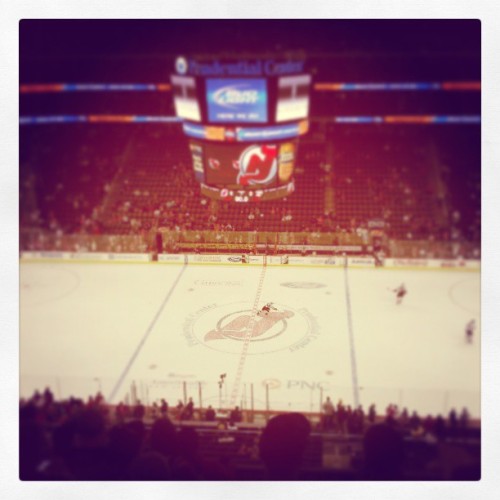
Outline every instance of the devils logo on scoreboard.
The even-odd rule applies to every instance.
[[[209,158],[208,161],[208,165],[210,169],[215,170],[219,170],[220,166],[220,161],[216,159],[212,158]]]
[[[252,185],[265,185],[270,183],[275,180],[277,172],[277,145],[254,145],[245,149],[241,154],[239,159],[233,163],[234,168],[238,170],[237,183],[243,186]]]

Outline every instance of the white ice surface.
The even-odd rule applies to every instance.
[[[20,273],[20,397],[49,385],[58,397],[87,396],[100,389],[110,402],[122,401],[134,383],[137,397],[150,403],[165,396],[172,405],[185,396],[192,397],[196,405],[235,406],[262,408],[318,411],[321,398],[341,399],[347,404],[361,403],[365,409],[373,402],[381,413],[390,402],[423,413],[446,413],[452,408],[467,406],[473,416],[480,416],[480,274],[475,272],[443,271],[402,271],[382,269],[338,269],[282,267],[188,266],[154,264],[22,263]],[[256,327],[263,318],[254,315],[255,324],[248,321],[255,303],[259,308],[271,300],[287,318],[267,320],[267,329]],[[472,317],[479,324],[472,345],[465,342],[464,327]],[[401,305],[396,305],[392,289],[404,282],[409,292]],[[352,320],[352,332],[348,323],[349,302]],[[219,388],[220,375],[226,373],[224,384]],[[302,287],[284,286],[288,282]]]

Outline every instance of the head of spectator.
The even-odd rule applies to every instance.
[[[173,455],[177,449],[177,440],[175,427],[168,418],[161,418],[155,421],[151,429],[150,438],[150,444],[152,449],[159,452],[167,457]]]
[[[297,413],[290,413],[288,414],[282,414],[272,418],[267,424],[261,436],[259,445],[260,455],[266,466],[269,478],[272,480],[289,480],[298,479],[301,464],[311,430],[311,425],[304,415]]]
[[[131,464],[128,470],[128,475],[127,479],[138,481],[163,481],[172,479],[172,477],[167,459],[161,453],[153,451],[148,451],[138,456]]]
[[[101,410],[96,407],[88,407],[79,412],[75,417],[75,429],[77,442],[80,444],[85,444],[86,446],[95,445],[100,445],[105,436],[105,418]]]
[[[186,427],[181,428],[176,437],[178,446],[178,454],[184,457],[189,460],[193,461],[198,459],[198,455],[199,441],[198,435],[194,428]]]
[[[365,479],[370,480],[397,480],[401,478],[402,463],[404,458],[403,447],[403,439],[400,433],[392,426],[385,423],[372,425],[365,433],[363,442],[364,446],[365,468]]]
[[[19,437],[19,458],[20,456],[19,471],[21,480],[33,480],[40,479],[40,471],[39,467],[48,456],[49,448],[49,444],[47,438],[41,425],[33,420],[26,420],[20,422]]]
[[[118,425],[111,428],[108,434],[109,438],[108,447],[108,451],[109,457],[117,469],[117,473],[127,470],[132,461],[137,458],[142,448],[144,437],[144,433],[139,431],[134,425],[128,424],[124,425]]]

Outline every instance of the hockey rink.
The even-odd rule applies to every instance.
[[[183,397],[192,397],[195,405],[264,409],[308,411],[319,411],[320,401],[329,395],[335,404],[340,399],[348,405],[362,404],[365,410],[374,402],[380,414],[390,402],[422,414],[446,414],[453,408],[467,407],[473,417],[480,417],[480,277],[479,271],[315,268],[276,266],[241,266],[103,263],[20,263],[20,397],[26,397],[50,385],[57,398],[86,397],[100,390],[111,404],[136,397],[149,404],[164,397],[172,407]],[[465,341],[465,324],[474,317],[477,326],[472,344]],[[392,289],[404,282],[409,293],[398,306]],[[266,316],[255,313],[270,301],[276,309]]]

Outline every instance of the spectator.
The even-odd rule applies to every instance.
[[[441,415],[438,415],[435,420],[434,423],[434,433],[438,440],[443,440],[446,436],[447,432],[446,423],[444,419]]]
[[[402,471],[404,455],[403,452],[403,440],[401,435],[391,425],[385,424],[375,424],[368,429],[363,439],[364,451],[364,479],[369,480],[398,480],[402,479]]]
[[[375,404],[371,404],[369,408],[368,419],[368,421],[372,424],[374,424],[376,420],[376,409]]]
[[[215,411],[214,410],[210,404],[206,411],[205,416],[205,420],[209,422],[211,422],[215,421],[216,415]]]
[[[132,424],[116,425],[109,430],[108,435],[108,461],[110,465],[110,479],[119,480],[127,479],[127,472],[133,460],[137,458],[143,446],[144,434],[141,428],[136,426],[133,422]]]
[[[160,404],[160,409],[161,417],[163,418],[167,418],[168,412],[168,405],[167,401],[163,398],[162,397]]]
[[[188,401],[188,402],[184,408],[181,413],[181,420],[191,420],[193,419],[194,411],[194,404],[192,398],[190,397]]]
[[[134,407],[133,413],[133,417],[138,420],[142,421],[145,415],[145,407],[140,400],[137,400],[136,404]]]
[[[346,426],[347,412],[341,400],[337,403],[337,412],[336,410],[337,421],[338,431],[342,434],[344,434],[346,430]]]
[[[230,415],[230,423],[233,424],[237,423],[242,421],[242,413],[237,405],[231,412]]]
[[[299,470],[301,465],[311,428],[309,421],[302,414],[296,413],[289,413],[276,416],[271,419],[267,424],[261,436],[259,447],[261,459],[265,462],[269,480],[290,480],[299,479]]]
[[[30,399],[20,401],[20,477],[24,480],[230,480],[243,478],[238,471],[229,466],[229,458],[238,456],[238,462],[255,461],[254,446],[246,446],[253,440],[259,441],[258,452],[266,468],[266,479],[285,480],[308,478],[311,472],[308,468],[301,476],[302,462],[311,426],[302,414],[287,414],[273,417],[260,435],[235,432],[221,432],[205,429],[204,434],[217,433],[219,447],[214,458],[207,459],[205,448],[209,441],[200,446],[200,437],[193,427],[179,426],[179,430],[166,418],[158,418],[149,428],[138,418],[126,423],[126,405],[121,404],[122,409],[110,414],[101,396],[90,397],[86,403],[76,398],[60,401],[55,400],[49,388],[42,393],[36,391]],[[364,438],[365,457],[361,479],[372,480],[387,480],[404,479],[405,461],[402,437],[407,431],[404,426],[405,408],[392,425],[373,423],[366,432]],[[440,474],[439,479],[476,480],[480,478],[479,447],[475,454],[470,452],[480,436],[472,426],[467,431],[467,446],[463,447],[457,442],[453,444],[452,454],[439,454],[436,459]],[[447,437],[453,438],[443,417],[429,415],[425,420],[425,432],[418,414],[414,411],[408,421],[411,435],[412,464],[424,457],[412,454],[418,449],[424,450],[427,458],[435,454],[437,443]],[[353,410],[339,401],[339,406],[346,415],[345,428],[351,434],[364,433],[364,413],[361,406]],[[436,469],[430,470],[422,463],[420,471],[411,469],[412,478],[417,474],[435,479]],[[216,416],[210,405],[205,415],[207,421]],[[457,420],[456,412],[451,410],[449,420]],[[234,413],[240,409],[236,406],[230,419],[237,420]],[[372,406],[369,413],[376,415]],[[114,416],[116,421],[110,421],[110,416]],[[328,473],[324,468],[320,474]],[[464,414],[469,421],[468,411]]]
[[[448,421],[449,427],[451,434],[455,435],[458,427],[458,420],[456,410],[453,408],[449,413]]]
[[[176,408],[176,417],[178,420],[182,420],[183,413],[184,407],[184,403],[179,398]]]
[[[333,430],[334,421],[335,409],[333,404],[329,396],[328,396],[323,406],[323,426],[324,430]]]
[[[469,421],[470,418],[469,413],[466,407],[463,407],[459,419],[459,425],[461,429],[465,429],[468,427]]]
[[[150,434],[149,441],[151,449],[160,453],[166,457],[173,456],[178,450],[176,431],[174,425],[167,419],[158,419],[153,424]]]
[[[153,451],[149,451],[142,454],[137,457],[130,466],[127,479],[137,481],[160,481],[171,480],[172,476],[167,459],[162,454]]]

